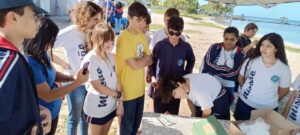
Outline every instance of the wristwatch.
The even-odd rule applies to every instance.
[[[115,98],[120,99],[121,97],[121,92],[119,91],[117,91],[117,97]]]

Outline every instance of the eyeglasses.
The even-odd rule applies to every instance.
[[[180,36],[181,34],[181,32],[176,32],[170,31],[168,32],[170,36],[175,36],[173,35]]]

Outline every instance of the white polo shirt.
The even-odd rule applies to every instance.
[[[278,59],[276,63],[271,67],[266,67],[263,62],[261,56],[250,61],[247,68],[246,75],[245,73],[246,80],[242,88],[242,90],[240,96],[241,100],[242,100],[247,104],[252,107],[258,109],[264,109],[268,108],[273,109],[277,107],[278,107],[278,100],[279,96],[278,93],[278,89],[279,87],[284,88],[289,88],[291,84],[291,72],[289,66],[285,64]],[[239,74],[244,76],[245,68],[246,65],[249,60],[249,59],[244,62]]]
[[[222,87],[220,83],[217,79],[210,75],[205,73],[196,73],[194,74],[189,74],[184,76],[184,78],[188,78],[190,81],[190,91],[188,97],[193,103],[194,105],[199,106],[200,106],[202,110],[205,110],[214,106],[213,102],[217,97],[220,92]]]

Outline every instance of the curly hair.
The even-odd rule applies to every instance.
[[[98,45],[96,50],[97,52],[102,51],[102,48],[105,42],[110,41],[114,41],[115,37],[114,33],[111,27],[106,24],[100,23],[101,24],[96,24],[93,29],[93,30],[89,32],[86,39],[87,39],[87,43],[86,41],[87,46],[85,47],[87,50],[88,51],[97,46],[94,45]]]
[[[178,82],[181,83],[185,83],[186,81],[183,76],[177,75],[178,74],[174,74],[172,75],[168,75],[160,77],[159,82],[158,80],[158,85],[159,87],[157,91],[155,96],[157,96],[161,97],[163,103],[168,103],[172,100],[173,96],[172,98],[173,89],[174,91],[178,86],[179,88]]]
[[[95,4],[95,3],[88,1],[83,1],[85,2],[81,2],[75,5],[74,9],[71,12],[71,16],[73,23],[77,25],[80,31],[85,32],[87,30],[87,26],[89,19],[99,14],[103,17],[103,12],[102,8]]]
[[[249,56],[250,59],[253,59],[257,57],[261,56],[260,47],[262,46],[262,42],[266,40],[269,40],[274,46],[277,50],[276,55],[275,53],[275,57],[279,59],[284,63],[287,65],[288,65],[288,61],[286,55],[283,39],[282,38],[279,34],[275,33],[271,33],[264,35],[258,42],[256,47],[253,51]]]

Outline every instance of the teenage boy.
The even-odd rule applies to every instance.
[[[171,17],[178,17],[180,16],[180,12],[175,8],[171,8],[167,9],[164,15],[164,18],[165,28],[163,28],[155,32],[155,34],[154,34],[152,39],[150,43],[150,49],[153,50],[153,49],[159,41],[164,40],[162,39],[168,38],[168,22]],[[185,39],[183,35],[182,35],[179,37],[185,41]]]
[[[117,40],[116,57],[117,55],[117,73],[118,79],[121,84],[122,92],[124,99],[124,114],[121,121],[120,134],[123,135],[136,135],[141,122],[144,106],[144,95],[145,91],[144,72],[144,68],[152,64],[152,60],[149,48],[147,42],[147,40],[141,30],[145,27],[148,13],[146,7],[142,4],[138,2],[134,2],[129,6],[128,11],[128,18],[129,24],[128,28],[123,31],[120,35]]]
[[[0,76],[0,134],[18,135],[23,134],[27,135],[30,134],[36,134],[40,135],[48,133],[51,128],[51,113],[45,108],[38,105],[37,96],[33,72],[24,56],[20,51],[21,45],[24,39],[29,39],[34,37],[37,31],[38,25],[38,19],[37,14],[47,14],[45,11],[35,5],[32,0],[1,0],[0,5]]]
[[[154,48],[152,53],[153,57],[153,64],[149,67],[148,71],[147,79],[148,83],[151,83],[151,77],[154,76],[158,82],[160,77],[169,76],[175,74],[182,76],[192,73],[193,68],[195,63],[195,57],[191,45],[180,38],[182,32],[184,27],[184,20],[180,17],[171,17],[168,22],[168,28],[167,30],[169,37],[157,43],[157,44]],[[178,115],[179,111],[180,99],[176,99],[172,97],[172,99],[167,103],[161,102],[165,99],[161,99],[157,92],[154,92],[154,113],[166,113],[174,115]]]

